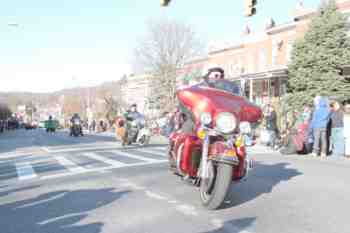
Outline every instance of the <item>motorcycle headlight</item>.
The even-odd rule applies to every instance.
[[[131,126],[136,127],[138,125],[136,121],[132,121],[131,124]]]
[[[237,125],[237,120],[234,114],[228,112],[224,112],[219,114],[216,120],[216,129],[225,134],[227,134],[232,132],[236,129]]]
[[[208,125],[212,122],[212,118],[210,113],[206,112],[205,112],[201,114],[200,119],[202,125]]]
[[[243,134],[250,134],[251,132],[251,126],[249,122],[241,122],[239,127],[240,129],[240,133]]]

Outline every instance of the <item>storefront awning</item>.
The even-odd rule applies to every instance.
[[[269,70],[262,72],[253,73],[245,74],[239,76],[233,79],[241,79],[252,80],[262,79],[281,78],[287,78],[288,76],[288,71],[287,67],[280,67],[278,68],[277,68]]]

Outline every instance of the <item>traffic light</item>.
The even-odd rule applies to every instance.
[[[255,9],[257,2],[257,0],[245,0],[244,11],[244,15],[247,17],[254,16],[252,15],[256,14],[256,7]]]
[[[168,6],[171,0],[160,0],[160,4],[163,8],[164,7]]]

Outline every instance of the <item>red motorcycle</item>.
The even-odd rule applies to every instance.
[[[191,121],[194,127],[193,131],[182,130],[181,127],[170,135],[169,151],[168,149],[170,169],[200,189],[200,197],[203,205],[209,209],[216,209],[220,207],[229,191],[231,184],[242,179],[247,176],[249,170],[252,166],[252,162],[248,157],[245,149],[247,142],[246,138],[250,140],[252,130],[252,126],[258,122],[262,116],[262,112],[260,108],[246,100],[242,95],[240,86],[228,80],[218,80],[210,84],[205,83],[183,89],[177,91],[177,96],[182,114],[186,115],[186,121]]]

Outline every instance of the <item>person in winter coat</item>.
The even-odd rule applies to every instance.
[[[340,106],[340,104],[336,101],[334,101],[331,105],[332,112],[331,113],[331,137],[332,155],[337,156],[341,156],[341,157],[345,155],[345,148],[344,127],[344,113]]]
[[[330,110],[329,108],[327,99],[323,97],[317,96],[314,101],[315,105],[315,109],[312,117],[311,124],[314,139],[313,150],[313,156],[318,156],[320,153],[321,157],[327,157],[327,126],[329,122],[330,118]]]
[[[271,137],[270,143],[269,144],[273,149],[275,148],[275,144],[277,137],[278,133],[277,122],[277,116],[276,112],[273,107],[273,106],[269,104],[267,108],[267,112],[265,117],[266,123],[266,130],[270,133]]]

